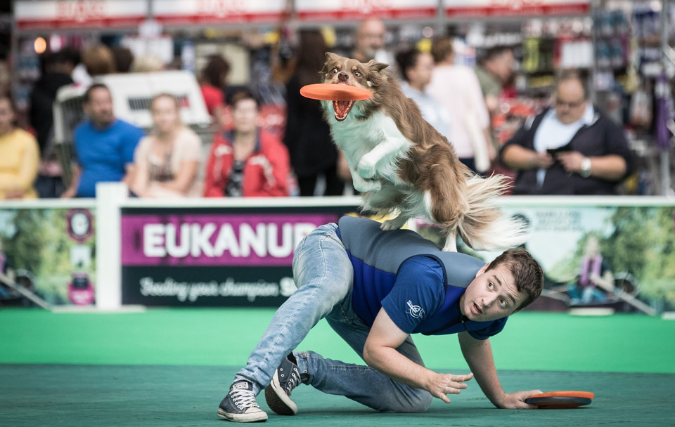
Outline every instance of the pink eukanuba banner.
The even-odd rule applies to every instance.
[[[122,258],[122,266],[291,266],[295,248],[305,236],[321,225],[337,221],[339,217],[335,214],[313,214],[179,214],[123,215],[121,220]]]

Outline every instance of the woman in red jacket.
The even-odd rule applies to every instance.
[[[243,91],[234,95],[232,99],[234,130],[216,135],[207,164],[204,193],[205,197],[272,197],[289,195],[288,178],[290,166],[287,148],[278,138],[257,127],[260,103],[249,91]]]

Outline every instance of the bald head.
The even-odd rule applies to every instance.
[[[556,110],[556,115],[559,121],[565,124],[570,124],[581,120],[585,113],[588,103],[588,95],[583,77],[575,73],[563,73],[557,84],[555,96]]]
[[[363,62],[366,62],[374,58],[377,51],[384,48],[385,44],[385,40],[386,28],[383,22],[377,18],[369,18],[363,21],[362,21],[357,30],[356,50],[355,55],[357,59]]]

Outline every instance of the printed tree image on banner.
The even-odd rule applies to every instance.
[[[0,257],[2,273],[33,292],[48,302],[57,305],[66,304],[89,305],[94,302],[95,255],[95,239],[93,235],[94,222],[92,213],[87,209],[0,209]],[[7,287],[0,284],[0,305],[26,305],[27,301],[15,294]]]

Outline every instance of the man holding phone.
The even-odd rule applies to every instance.
[[[635,161],[622,129],[590,103],[586,77],[578,71],[564,71],[557,82],[553,108],[547,109],[535,117],[528,119],[516,134],[501,150],[500,157],[504,164],[517,172],[513,193],[517,195],[547,194],[552,195],[614,195],[619,182],[632,173]]]

